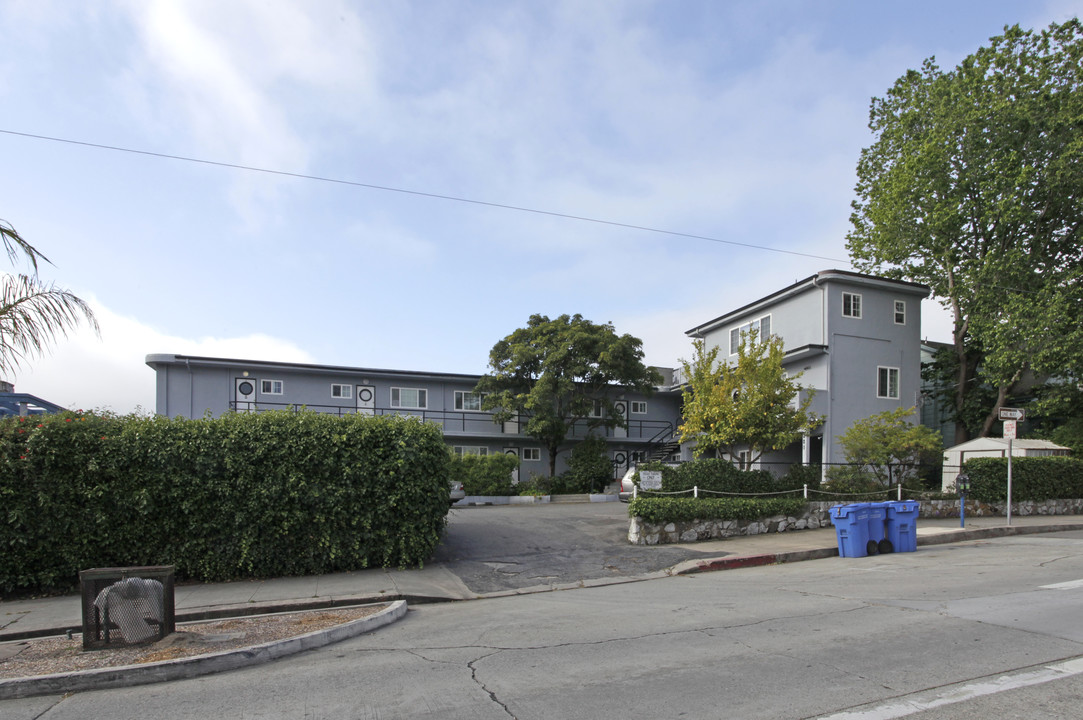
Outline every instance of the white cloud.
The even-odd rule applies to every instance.
[[[145,362],[146,354],[162,353],[306,363],[315,362],[308,353],[287,341],[265,335],[225,338],[208,337],[188,339],[165,334],[134,319],[113,312],[88,296],[101,328],[100,339],[86,326],[58,341],[45,357],[30,362],[14,376],[16,391],[28,393],[70,409],[103,409],[121,413],[134,412],[138,408],[151,413],[155,408],[155,373]]]

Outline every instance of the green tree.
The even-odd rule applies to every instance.
[[[679,430],[681,441],[696,440],[694,453],[697,457],[708,451],[720,452],[734,462],[739,459],[738,451],[745,446],[750,450],[749,462],[755,462],[765,451],[783,449],[823,422],[823,418],[809,411],[814,394],[810,389],[803,401],[798,400],[802,387],[797,381],[801,375],[788,376],[783,367],[784,350],[781,338],[773,335],[762,342],[757,341],[757,330],[742,334],[736,363],[730,364],[718,361],[719,347],[706,349],[702,340],[694,341],[693,361],[682,361],[687,384],[683,399],[683,422]]]
[[[642,341],[628,334],[617,335],[612,324],[594,324],[578,315],[564,315],[552,320],[536,313],[529,318],[528,324],[496,343],[490,353],[490,371],[479,380],[474,392],[483,394],[482,409],[494,411],[494,422],[525,421],[524,430],[548,449],[550,478],[554,475],[557,455],[568,434],[577,423],[583,423],[588,429],[626,427],[626,420],[614,405],[613,396],[631,389],[649,395],[662,379],[656,371],[643,365]]]
[[[906,418],[914,416],[915,408],[899,408],[877,414],[856,422],[838,439],[848,466],[830,468],[827,472],[829,478],[834,479],[848,475],[855,469],[873,477],[884,487],[916,479],[923,466],[935,465],[941,461],[943,446],[939,433],[919,424],[912,423]]]
[[[29,358],[39,356],[60,336],[66,336],[69,329],[85,319],[97,333],[98,325],[90,308],[84,301],[68,291],[43,282],[37,276],[38,260],[49,262],[47,258],[22,238],[12,225],[0,220],[0,236],[12,263],[22,253],[33,266],[33,275],[4,273],[0,281],[0,374],[7,375]]]
[[[1014,393],[1027,374],[1060,374],[1083,363],[1083,192],[1083,25],[1076,18],[1038,33],[1011,27],[949,71],[942,71],[931,58],[899,79],[883,98],[872,99],[869,124],[876,141],[861,153],[848,249],[858,269],[927,284],[954,316],[955,383],[954,407],[959,418],[965,417],[975,375],[994,390],[995,398],[984,410],[979,433],[987,436],[996,422],[996,408]],[[957,422],[956,443],[969,439],[966,422]]]

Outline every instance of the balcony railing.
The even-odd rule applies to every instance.
[[[393,408],[375,408],[360,410],[355,407],[330,405],[299,405],[286,403],[231,401],[228,406],[234,412],[309,411],[340,416],[359,414],[417,417],[423,421],[439,424],[445,434],[456,434],[486,436],[498,435],[525,436],[525,428],[528,418],[521,417],[504,423],[494,421],[492,414],[487,412],[445,411],[421,409]],[[627,428],[590,427],[587,421],[577,421],[568,434],[568,438],[582,438],[592,434],[614,439],[626,439],[632,441],[656,441],[672,432],[674,426],[672,422],[663,420],[628,420]]]

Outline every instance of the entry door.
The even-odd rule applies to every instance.
[[[237,412],[249,412],[255,410],[256,390],[255,379],[242,377],[235,380],[235,390],[234,407]]]
[[[519,449],[514,447],[507,447],[503,450],[506,455],[510,455],[520,459]],[[512,484],[518,484],[519,480],[519,467],[517,466],[512,473]]]
[[[374,396],[374,387],[366,385],[358,385],[356,388],[356,405],[358,414],[370,415],[374,415],[374,409],[375,405]]]
[[[614,402],[615,412],[621,416],[623,422],[628,423],[628,402],[621,400]],[[613,428],[613,436],[616,438],[626,438],[628,435],[628,431],[626,427],[617,426]]]

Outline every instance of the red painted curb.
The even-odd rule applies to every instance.
[[[766,554],[764,555],[747,556],[728,558],[721,558],[702,562],[697,564],[693,572],[705,572],[710,571],[752,567],[775,564],[779,562],[776,554]]]

